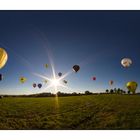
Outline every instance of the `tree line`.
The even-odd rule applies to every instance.
[[[99,93],[94,93],[90,91],[87,90],[83,93],[79,93],[75,92],[71,93],[66,93],[58,91],[57,94],[54,94],[50,92],[40,93],[33,94],[27,95],[23,94],[25,95],[1,95],[0,98],[1,99],[4,97],[53,97],[60,96],[58,97],[69,96],[78,96],[87,95],[91,95],[106,94],[130,94],[130,91],[127,91],[127,92],[119,88],[116,88],[112,89],[106,89],[105,92]],[[138,92],[137,94],[139,94]]]

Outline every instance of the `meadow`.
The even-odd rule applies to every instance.
[[[136,129],[140,129],[140,95],[128,95],[108,94],[102,95],[86,95],[80,96],[58,97],[18,97],[6,97],[0,100],[0,129],[3,130],[23,130],[21,129],[28,130],[85,130],[113,130]]]

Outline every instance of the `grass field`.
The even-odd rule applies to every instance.
[[[11,97],[0,99],[0,129],[29,129],[33,130],[38,129],[44,129],[55,130],[59,129],[64,130],[82,130],[80,129],[86,130],[95,129],[99,130],[101,129],[105,130],[116,129],[140,129],[140,95],[89,95],[87,96],[78,96],[62,97],[58,97],[58,99],[54,97],[42,98],[23,98],[15,97],[11,98]]]

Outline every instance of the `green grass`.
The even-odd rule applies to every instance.
[[[116,129],[140,129],[140,95],[90,95],[86,96],[78,96],[62,97],[58,97],[58,103],[56,98],[52,97],[44,98],[21,98],[17,97],[9,98],[11,97],[0,99],[0,129],[28,129],[46,129],[57,130],[55,129],[70,130],[75,129],[82,130],[80,129],[86,130],[101,129],[105,130]]]

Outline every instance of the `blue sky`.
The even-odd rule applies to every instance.
[[[56,74],[59,72],[65,73],[72,70],[72,66],[76,64],[80,65],[81,69],[78,73],[72,73],[65,78],[68,82],[67,87],[72,89],[72,91],[63,88],[59,88],[60,91],[71,92],[84,92],[86,89],[94,92],[100,92],[112,88],[125,88],[125,83],[132,80],[140,83],[140,63],[139,58],[140,46],[139,48],[140,40],[140,11],[0,11],[0,47],[5,48],[8,54],[8,59],[7,63],[3,69],[0,69],[0,72],[4,77],[3,81],[0,81],[0,94],[23,94],[36,93],[42,91],[49,85],[43,85],[41,90],[32,87],[32,83],[42,83],[43,79],[34,75],[34,72],[45,75],[51,79],[52,75],[51,66],[48,55],[49,53],[54,63]],[[120,62],[123,57],[127,57],[132,59],[133,63],[128,69],[122,67]],[[18,81],[20,76],[24,76],[28,79],[26,83],[22,84]],[[108,83],[110,80],[114,80],[114,84],[111,88]],[[43,65],[47,63],[49,66],[47,70]],[[93,76],[97,77],[96,81],[91,80]],[[53,88],[45,90],[48,91],[53,91]]]

